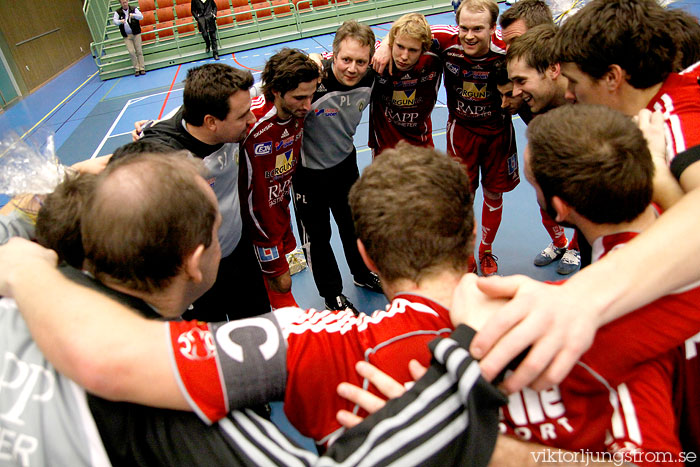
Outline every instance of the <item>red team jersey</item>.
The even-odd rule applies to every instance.
[[[299,160],[303,126],[303,118],[292,117],[285,121],[280,120],[273,102],[267,102],[263,96],[253,99],[251,110],[257,119],[241,146],[241,159],[239,165],[239,189],[243,222],[251,233],[263,271],[268,273],[276,271],[266,271],[266,262],[273,264],[294,248],[287,240],[292,237],[289,210],[291,179]]]
[[[528,441],[574,451],[584,450],[588,452],[630,452],[642,457],[628,459],[641,465],[651,464],[644,454],[650,452],[670,453],[677,458],[681,450],[677,435],[673,404],[673,379],[676,351],[668,346],[667,336],[655,329],[654,323],[664,322],[672,333],[680,326],[684,326],[687,331],[696,325],[700,312],[697,306],[700,301],[700,287],[682,293],[669,295],[600,328],[589,351],[584,354],[571,372],[561,384],[539,393],[529,389],[510,395],[508,406],[502,409],[501,431]],[[593,245],[593,258],[599,258],[612,249],[619,247],[634,237],[637,233],[623,233],[599,238]],[[686,319],[695,321],[689,324]]]
[[[423,53],[414,67],[407,71],[399,71],[389,74],[388,69],[382,74],[376,76],[372,92],[370,112],[369,147],[375,149],[375,155],[380,154],[384,149],[393,148],[399,141],[404,140],[415,146],[433,146],[431,114],[435,104],[442,74],[442,62],[434,52],[428,51]]]
[[[700,61],[680,73],[671,73],[664,82],[660,90],[652,99],[647,106],[650,111],[658,110],[662,111],[666,125],[667,153],[670,161],[678,154],[692,147],[700,144],[700,86],[699,82],[700,76]]]
[[[501,132],[510,124],[510,116],[505,114],[500,107],[501,101],[494,79],[488,79],[498,63],[505,61],[505,44],[496,36],[492,34],[491,49],[484,57],[472,58],[464,54],[463,48],[460,43],[457,26],[430,26],[434,38],[439,44],[439,54],[444,64],[444,79],[450,120],[456,120],[459,125],[470,128],[475,134],[490,135]]]
[[[301,312],[296,315],[286,314],[280,317],[283,333],[288,343],[287,358],[288,377],[284,409],[288,419],[303,435],[313,438],[319,444],[326,444],[342,432],[341,426],[336,420],[337,410],[344,409],[350,411],[358,408],[336,394],[338,384],[345,381],[362,387],[364,383],[353,368],[356,362],[362,360],[368,361],[402,383],[413,381],[408,370],[408,362],[414,358],[426,366],[431,362],[427,344],[436,337],[448,335],[453,328],[447,309],[427,298],[411,294],[398,294],[387,309],[375,311],[371,316],[362,314],[356,318],[351,312]],[[368,389],[381,397],[373,386]],[[360,410],[360,416],[367,416],[366,412]],[[320,358],[330,354],[334,358]]]

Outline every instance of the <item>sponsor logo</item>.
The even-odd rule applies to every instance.
[[[377,79],[378,83],[382,85],[387,83],[389,79],[380,77],[378,78]]]
[[[254,149],[254,154],[257,155],[266,155],[271,154],[272,150],[272,143],[273,142],[269,141],[263,143],[255,144]]]
[[[458,75],[460,71],[459,65],[458,67],[457,65],[450,63],[446,63],[445,65],[447,69],[447,70],[456,75]]]
[[[287,179],[282,182],[282,184],[275,184],[268,187],[268,198],[269,206],[271,207],[285,200],[290,191],[291,187],[291,179]]]
[[[327,92],[327,88],[322,84],[320,84],[317,88],[317,92]]]
[[[436,72],[432,72],[422,77],[421,77],[420,81],[423,82],[431,81],[437,78],[437,74]]]
[[[265,126],[265,127],[254,134],[253,137],[256,138],[266,131],[271,127],[272,127],[273,123],[269,123],[269,124]]]
[[[28,405],[33,406],[38,403],[51,401],[55,393],[56,383],[54,375],[37,364],[21,360],[18,356],[6,350],[0,368],[0,386],[3,392],[3,406],[0,412],[0,420],[6,421],[21,426],[25,424],[22,415]],[[3,459],[10,460],[10,451],[13,444],[10,432],[4,423],[0,427],[0,435],[5,435],[3,444],[8,448],[3,450]],[[24,442],[28,444],[21,451],[25,452],[32,439],[25,435],[19,435],[14,444],[14,450],[18,447],[17,443],[25,436]],[[29,465],[28,459],[24,459],[28,461],[23,465]]]
[[[394,82],[394,87],[399,88],[408,88],[415,87],[418,83],[418,79],[410,79],[412,80],[407,80]]]
[[[292,136],[291,136],[280,141],[275,144],[275,151],[279,151],[280,149],[284,149],[290,146],[294,143],[296,137]]]
[[[209,185],[209,186],[213,188],[215,184],[216,180],[216,177],[212,177],[206,180],[206,181]]]
[[[416,95],[417,91],[415,89],[411,91],[405,91],[395,90],[393,93],[392,104],[399,106],[410,106],[415,105]]]
[[[393,112],[391,108],[386,108],[385,114],[387,118],[395,124],[399,126],[406,127],[413,127],[417,126],[418,116],[419,118],[419,113],[415,112]]]
[[[200,328],[194,328],[182,333],[181,333],[177,340],[180,352],[186,359],[197,361],[206,360],[214,356],[215,350],[214,342],[211,334],[208,330],[204,330]]]
[[[507,160],[507,164],[508,174],[512,175],[518,171],[518,166],[517,153],[510,155]]]
[[[285,129],[281,136],[281,138],[285,138],[289,136],[289,133],[287,129]]]
[[[279,258],[278,248],[276,246],[270,247],[264,247],[256,246],[256,253],[260,262],[269,262]]]
[[[466,71],[465,69],[464,76],[466,78],[472,78],[480,80],[487,80],[489,75],[489,71]]]
[[[265,172],[265,178],[277,178],[286,174],[294,168],[296,161],[292,155],[292,150],[291,150],[281,154],[276,155],[275,169]]]
[[[481,100],[486,99],[487,95],[487,83],[482,83],[480,84],[468,82],[464,82],[462,88],[459,93],[463,97],[472,100]]]
[[[331,108],[325,109],[321,108],[323,109],[316,109],[313,113],[317,116],[321,116],[332,117],[337,116],[338,112],[338,109]]]
[[[463,58],[464,56],[464,54],[462,52],[458,52],[448,51],[446,56],[458,58]]]

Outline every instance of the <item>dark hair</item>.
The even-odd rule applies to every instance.
[[[196,126],[202,126],[205,115],[211,115],[223,121],[230,112],[229,97],[239,91],[248,91],[253,84],[253,78],[250,71],[245,71],[220,63],[213,63],[190,69],[187,75],[183,95],[183,117],[186,122]]]
[[[506,61],[509,62],[519,58],[524,59],[528,66],[537,70],[540,74],[544,73],[551,64],[557,62],[553,61],[553,40],[557,31],[557,27],[552,24],[534,26],[512,42],[506,53]]]
[[[498,60],[495,64],[494,70],[491,75],[493,78],[497,86],[502,86],[507,84],[511,81],[508,75],[507,67],[505,62]]]
[[[374,33],[370,27],[355,20],[346,20],[337,30],[332,45],[334,55],[337,56],[340,50],[340,45],[342,41],[348,38],[356,40],[363,46],[369,46],[370,60],[371,60],[375,52],[374,43],[375,45],[375,37]]]
[[[519,19],[523,20],[525,26],[529,29],[542,24],[554,24],[551,10],[545,2],[541,0],[521,0],[508,8],[500,15],[499,24],[503,30]]]
[[[282,95],[297,88],[299,84],[317,80],[320,73],[319,68],[316,63],[300,50],[288,48],[284,48],[269,58],[265,66],[261,76],[263,83],[263,92],[268,100],[274,100],[272,91],[278,92]]]
[[[88,173],[68,174],[63,182],[59,184],[53,192],[47,195],[38,213],[35,232],[36,239],[38,243],[57,252],[59,259],[78,269],[82,269],[84,254],[81,232],[81,213],[84,205],[91,195],[95,187],[97,175]]]
[[[677,49],[670,32],[667,15],[662,14],[663,9],[653,0],[593,0],[565,22],[556,35],[555,46],[556,61],[576,63],[583,72],[598,80],[608,71],[611,65],[617,64],[626,72],[629,84],[638,89],[645,89],[664,81],[672,70]]]
[[[467,175],[459,163],[432,148],[424,148],[412,146],[405,142],[401,142],[393,149],[384,150],[364,171],[350,191],[349,197],[356,233],[364,245],[369,256],[376,264],[383,279],[389,282],[404,278],[417,282],[425,276],[448,268],[458,272],[466,272],[468,259],[473,248],[473,227],[472,196]]]
[[[114,282],[135,290],[151,292],[165,288],[179,272],[185,258],[200,245],[210,246],[217,213],[216,202],[209,198],[203,186],[206,182],[200,176],[202,169],[201,161],[176,154],[158,154],[146,153],[127,158],[109,166],[98,177],[97,184],[82,213],[81,229],[87,269],[101,282]]]
[[[580,215],[597,224],[617,224],[634,220],[647,208],[652,198],[654,166],[644,137],[635,123],[628,117],[617,111],[604,106],[578,104],[561,106],[533,119],[526,130],[530,157],[527,165],[548,203],[554,195],[571,205]]]
[[[682,9],[674,8],[669,8],[664,10],[668,17],[667,23],[671,34],[677,47],[677,53],[674,62],[673,71],[679,72],[689,67],[700,60],[700,25],[697,18]]]

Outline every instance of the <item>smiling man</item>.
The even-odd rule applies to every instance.
[[[506,54],[508,74],[513,83],[513,96],[522,98],[527,104],[533,114],[541,114],[567,103],[565,96],[568,81],[561,73],[560,64],[553,60],[553,42],[558,28],[552,24],[542,24],[529,30],[513,41]],[[578,270],[581,264],[581,256],[579,248],[578,234],[574,234],[571,240],[568,244],[564,228],[556,223],[547,212],[540,210],[543,225],[552,239],[551,243],[534,258],[535,266],[546,266],[557,260],[557,273],[564,275],[570,274]]]
[[[285,48],[269,58],[262,75],[264,95],[253,100],[252,110],[257,119],[242,144],[239,188],[244,225],[250,233],[258,261],[263,274],[272,308],[298,305],[291,293],[291,276],[285,254],[294,250],[296,244],[291,227],[291,217],[289,209],[291,181],[300,156],[304,121],[316,89],[319,73],[318,66],[300,50]]]
[[[356,152],[353,139],[365,108],[369,105],[374,75],[367,72],[374,52],[375,37],[370,27],[349,19],[339,27],[333,41],[333,59],[322,61],[326,74],[318,86],[305,121],[301,160],[293,179],[294,203],[301,240],[319,293],[325,300],[325,308],[333,310],[356,309],[343,293],[342,277],[330,243],[331,234],[330,217],[331,212],[336,223],[347,262],[355,285],[379,293],[383,292],[378,277],[369,271],[359,254],[347,196],[352,185],[359,177]]]
[[[391,50],[392,64],[392,72],[387,68],[375,78],[370,111],[369,147],[373,149],[373,156],[379,155],[383,150],[394,147],[399,141],[404,140],[416,146],[433,146],[431,113],[437,100],[437,94],[442,75],[442,62],[433,49],[433,42],[430,27],[423,15],[416,13],[410,13],[399,18],[393,25],[389,33],[387,43]]]
[[[491,0],[468,0],[462,2],[457,10],[456,17],[458,27],[442,26],[431,27],[433,35],[439,44],[439,55],[443,59],[445,70],[445,84],[449,114],[447,126],[447,153],[463,164],[468,172],[473,192],[479,185],[479,173],[481,172],[484,200],[482,211],[482,235],[478,256],[482,274],[487,276],[498,273],[497,257],[493,255],[492,244],[501,222],[503,203],[502,193],[513,190],[520,181],[518,167],[516,142],[510,115],[503,112],[500,106],[500,100],[493,74],[496,66],[504,60],[504,44],[497,45],[491,42],[499,12],[498,4]]]

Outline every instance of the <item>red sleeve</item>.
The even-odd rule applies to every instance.
[[[193,321],[171,321],[167,323],[172,352],[175,374],[181,389],[191,407],[203,421],[210,424],[224,417],[228,412],[225,395],[219,375],[219,370],[216,359],[216,348],[208,323]]]
[[[458,30],[456,26],[440,25],[431,25],[431,30],[434,39],[438,41],[439,47],[441,51],[454,44],[453,40],[454,36],[458,34]]]

